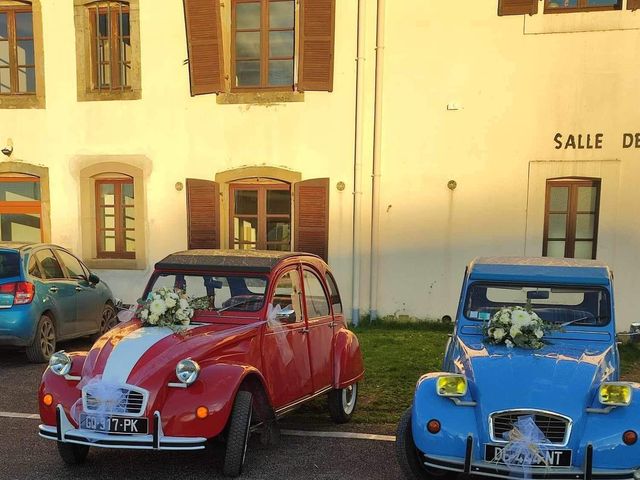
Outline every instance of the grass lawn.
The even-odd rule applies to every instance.
[[[361,327],[354,329],[360,341],[366,369],[365,381],[361,383],[357,409],[349,428],[357,430],[371,430],[388,433],[392,433],[401,414],[411,403],[416,380],[424,373],[440,369],[450,328],[442,325],[430,323],[416,323],[402,324],[386,322],[378,325]],[[319,428],[331,428],[326,407],[326,399],[322,397],[301,408],[298,412],[283,422],[286,427],[303,424]],[[620,347],[622,359],[622,377],[627,380],[640,381],[640,346],[629,344]]]

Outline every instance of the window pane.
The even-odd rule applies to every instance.
[[[33,37],[32,18],[32,12],[23,12],[21,13],[16,13],[16,37]]]
[[[301,321],[303,320],[302,309],[300,303],[300,297],[299,293],[301,291],[298,271],[290,271],[279,279],[277,283],[271,304],[275,308],[279,308],[282,310],[289,308],[293,310],[295,314],[295,319],[291,317],[290,322]]]
[[[134,187],[133,183],[124,183],[126,184],[122,184],[122,189],[123,203],[126,205],[134,205]]]
[[[102,226],[105,228],[111,229],[115,229],[116,228],[115,221],[115,216],[111,215],[104,215],[103,218]]]
[[[574,257],[580,259],[593,259],[593,242],[589,241],[576,241],[575,248]]]
[[[260,32],[238,32],[236,35],[236,54],[237,58],[252,58],[250,59],[260,58]]]
[[[273,60],[269,62],[269,85],[293,85],[293,60]]]
[[[10,65],[9,60],[9,45],[8,41],[0,41],[0,67],[7,67]]]
[[[294,31],[276,31],[269,33],[269,57],[293,57],[294,51]]]
[[[135,239],[128,237],[126,239],[126,252],[131,253],[135,253]]]
[[[260,61],[238,61],[236,64],[236,86],[251,86],[260,85]]]
[[[18,40],[17,43],[17,53],[18,65],[32,65],[35,63],[34,54],[34,49],[33,40]]]
[[[249,242],[253,243],[257,242],[257,233],[258,223],[257,219],[238,218],[234,218],[234,241],[240,243],[245,242]]]
[[[290,190],[268,190],[267,193],[267,214],[283,214],[288,215],[290,214],[291,200]]]
[[[9,68],[0,68],[0,93],[10,93],[11,89],[10,74],[10,72]]]
[[[294,1],[278,1],[278,2],[269,2],[269,26],[271,29],[278,28],[293,28],[295,19],[294,8]]]
[[[338,314],[342,313],[342,306],[340,297],[336,283],[331,274],[327,273],[326,278],[327,284],[329,288],[331,300],[333,307],[334,313]]]
[[[41,223],[39,214],[0,214],[0,219],[1,241],[32,242],[41,242]]]
[[[43,272],[45,279],[51,279],[64,278],[64,274],[60,265],[58,261],[54,256],[51,250],[45,249],[47,250],[42,250],[36,253],[36,257],[39,261],[42,267]]]
[[[588,5],[591,6],[611,6],[618,5],[620,1],[621,0],[588,0]]]
[[[595,212],[596,208],[597,191],[597,187],[578,187],[578,199],[577,210],[584,212]]]
[[[118,20],[121,24],[120,28],[122,36],[126,37],[130,36],[130,35],[129,13],[123,12],[122,15],[121,19]]]
[[[566,8],[577,7],[577,0],[550,0],[548,4],[548,7],[553,8],[559,8],[561,7]]]
[[[257,248],[256,244],[247,243],[243,244],[236,244],[238,243],[234,244],[234,249],[237,250],[254,250]]]
[[[565,241],[549,241],[547,244],[547,257],[564,258],[565,254]]]
[[[0,201],[40,201],[40,182],[22,182],[0,181]]]
[[[98,18],[99,18],[98,24],[99,30],[99,36],[104,37],[108,36],[109,32],[109,28],[107,15],[105,14],[99,14]]]
[[[588,239],[592,239],[594,236],[595,218],[595,214],[578,214],[576,217],[576,238]]]
[[[548,237],[551,238],[562,239],[566,238],[566,214],[550,214],[549,216]]]
[[[260,29],[261,8],[259,3],[239,3],[236,7],[236,29]]]
[[[305,301],[308,318],[315,318],[330,315],[330,307],[321,283],[317,276],[308,271],[304,271]]]
[[[267,247],[266,249],[270,251],[280,251],[287,252],[291,250],[290,245],[289,243],[284,244],[278,243],[267,243]]]
[[[18,69],[18,89],[20,93],[34,93],[36,80],[35,75],[35,67],[25,67]]]
[[[66,252],[61,250],[56,250],[61,259],[63,264],[67,271],[68,276],[72,278],[81,278],[84,276],[84,272],[79,261],[73,256]]]
[[[115,192],[115,188],[114,184],[105,183],[101,183],[99,188],[101,199],[100,197],[100,201],[105,205],[115,205],[115,198],[114,194]]]
[[[568,207],[568,187],[551,187],[550,192],[550,204],[549,211],[556,211],[560,212],[567,211]]]
[[[130,229],[136,228],[135,227],[135,208],[133,207],[129,207],[125,208],[125,228]]]
[[[0,40],[3,39],[7,39],[8,37],[8,33],[7,14],[5,13],[0,13]]]
[[[258,215],[258,192],[255,190],[236,190],[234,198],[235,198],[235,215]]]
[[[114,253],[116,249],[115,231],[105,231],[102,235],[102,241],[101,250],[104,252]]]
[[[267,242],[290,242],[290,222],[281,220],[269,220],[267,223]]]

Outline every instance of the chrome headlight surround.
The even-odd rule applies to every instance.
[[[189,358],[182,360],[176,365],[176,376],[179,381],[187,386],[192,384],[196,381],[198,377],[200,372],[200,368],[199,364],[195,361]]]
[[[60,351],[53,354],[50,358],[49,363],[49,367],[53,373],[59,376],[64,376],[68,375],[72,367],[72,360],[70,356],[65,353],[65,351]]]
[[[628,406],[631,402],[633,394],[633,387],[630,383],[624,382],[603,382],[598,389],[598,398],[601,404],[607,406]]]
[[[448,397],[461,397],[465,396],[468,390],[468,385],[466,376],[459,374],[445,374],[438,377],[436,381],[436,391],[439,396]]]

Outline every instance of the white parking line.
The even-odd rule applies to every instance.
[[[334,432],[308,431],[292,430],[284,429],[280,431],[283,435],[303,437],[316,437],[323,438],[346,439],[353,439],[377,441],[394,442],[395,436],[362,433],[348,432]],[[9,418],[22,419],[39,420],[40,416],[37,414],[31,414],[12,412],[6,412],[0,411],[0,418]]]

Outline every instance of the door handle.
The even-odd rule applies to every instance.
[[[301,334],[308,334],[310,330],[308,329],[310,328],[304,327],[306,328],[302,328],[300,331]]]
[[[83,288],[79,286],[76,286],[75,289],[78,293],[79,292],[83,291]]]
[[[331,328],[335,327],[336,323],[332,321],[333,322],[331,322],[327,324],[329,328]]]
[[[57,293],[59,289],[57,288],[59,287],[51,287],[50,289],[49,287],[49,292],[52,293]]]

